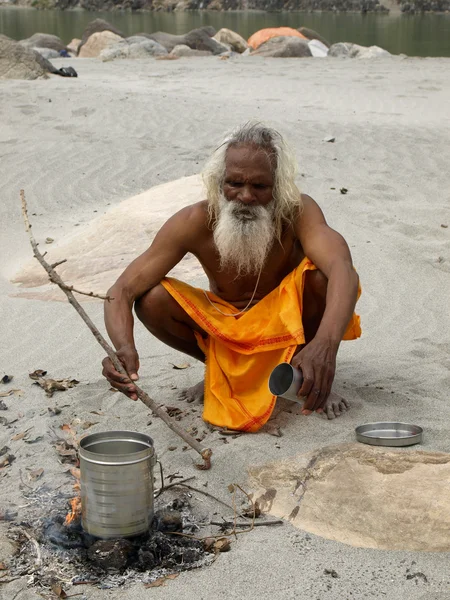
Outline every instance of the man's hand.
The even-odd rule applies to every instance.
[[[111,360],[107,357],[102,361],[103,369],[102,374],[112,386],[126,395],[133,400],[138,400],[136,389],[132,382],[138,380],[139,358],[137,351],[132,345],[125,345],[120,348],[115,353],[123,365],[129,377],[124,376],[115,369]]]
[[[302,370],[304,381],[297,395],[306,399],[302,412],[309,415],[312,410],[323,412],[323,407],[330,393],[335,374],[336,362],[336,358],[338,347],[331,342],[314,339],[294,356],[291,362],[292,366]]]

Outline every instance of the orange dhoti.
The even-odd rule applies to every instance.
[[[239,313],[238,309],[214,294],[207,292],[213,306],[205,296],[204,291],[172,278],[166,278],[160,283],[206,334],[206,338],[195,332],[197,342],[206,357],[205,395],[203,418],[214,425],[231,429],[253,432],[261,428],[268,420],[275,406],[276,398],[269,392],[268,383],[270,373],[278,364],[291,361],[298,345],[305,343],[302,320],[303,294],[306,272],[317,267],[306,257],[298,267],[285,277],[279,286],[246,312],[235,317],[221,315],[214,306],[226,313]],[[344,340],[356,339],[361,335],[360,318],[354,314],[344,335]]]

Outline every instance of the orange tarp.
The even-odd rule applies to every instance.
[[[238,309],[212,293],[206,293],[214,306],[210,304],[203,290],[171,278],[163,279],[162,285],[188,314],[207,334],[206,339],[196,333],[197,343],[206,356],[205,394],[203,418],[214,425],[231,429],[255,432],[267,422],[275,406],[276,398],[269,391],[268,382],[271,371],[280,363],[291,361],[298,345],[305,342],[302,320],[302,306],[305,275],[308,270],[316,270],[315,265],[306,257],[297,268],[285,277],[279,286],[250,309],[239,316],[223,316],[215,307],[226,313],[239,313]],[[343,339],[356,339],[361,333],[359,316],[353,315]]]
[[[248,40],[249,46],[255,50],[261,45],[270,39],[275,37],[286,36],[298,37],[306,40],[307,38],[295,29],[288,27],[280,27],[276,28],[268,28],[260,30],[253,34]]]

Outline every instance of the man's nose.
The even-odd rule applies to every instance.
[[[255,194],[253,192],[252,186],[248,185],[246,185],[241,188],[240,193],[238,199],[242,202],[246,204],[250,204],[256,202]]]

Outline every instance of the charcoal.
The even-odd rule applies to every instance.
[[[122,571],[126,566],[133,550],[133,544],[129,541],[125,539],[117,539],[115,540],[99,540],[92,545],[88,551],[88,557],[92,562],[105,571]]]
[[[168,532],[181,532],[183,527],[182,526],[182,517],[180,512],[173,510],[162,509],[155,512],[153,520],[152,527],[155,531]]]

